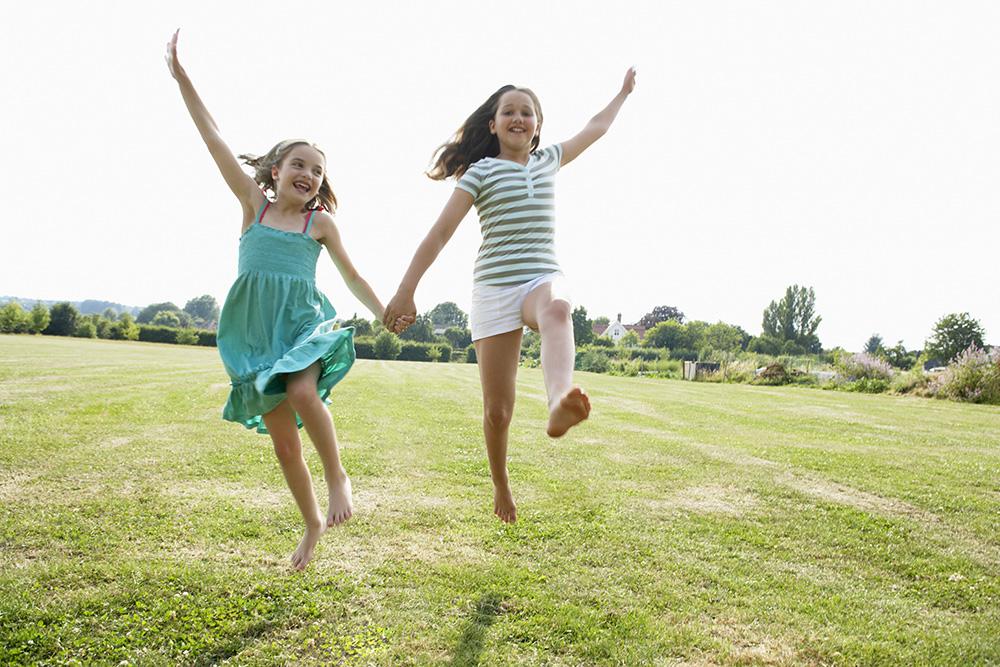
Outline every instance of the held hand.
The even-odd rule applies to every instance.
[[[387,329],[394,330],[397,320],[402,319],[406,320],[406,327],[415,322],[416,307],[412,296],[403,295],[397,292],[386,307],[383,316],[383,323]]]
[[[179,31],[179,27],[165,47],[166,51],[165,58],[169,71],[173,78],[178,79],[186,75],[183,68],[178,61],[177,50],[177,44]]]
[[[626,96],[630,94],[634,90],[636,83],[636,68],[633,66],[627,70],[622,87],[621,93]]]
[[[398,335],[402,333],[411,325],[414,323],[415,319],[413,316],[407,315],[405,316],[401,316],[396,319],[392,328],[392,333]]]

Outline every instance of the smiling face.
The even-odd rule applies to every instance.
[[[280,163],[272,168],[272,176],[276,195],[280,198],[289,198],[293,200],[301,200],[303,204],[313,199],[317,194],[324,180],[325,168],[325,157],[318,149],[306,144],[299,144],[292,147]]]
[[[510,90],[503,94],[498,101],[496,111],[489,124],[490,132],[496,135],[502,150],[518,152],[531,150],[533,141],[540,131],[541,123],[532,95],[520,90]]]

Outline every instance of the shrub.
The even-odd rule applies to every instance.
[[[53,305],[50,310],[50,321],[43,333],[50,335],[56,335],[67,336],[72,335],[76,328],[77,320],[80,316],[76,308],[68,302],[62,302]]]
[[[31,318],[29,313],[25,312],[19,302],[13,300],[4,305],[0,310],[0,333],[24,333],[29,331],[31,326]]]
[[[610,360],[606,354],[596,349],[591,348],[581,352],[577,353],[575,366],[576,370],[600,373],[607,373],[610,368]]]
[[[177,344],[194,345],[198,345],[199,335],[194,329],[181,329],[176,332],[175,341]]]
[[[836,365],[837,369],[850,381],[863,380],[877,380],[884,381],[885,387],[879,391],[884,391],[893,375],[893,369],[887,361],[864,352],[856,354],[839,356]]]
[[[890,389],[893,393],[900,394],[907,394],[926,395],[930,378],[919,366],[907,372],[896,374],[890,384]]]
[[[202,346],[217,347],[217,332],[214,330],[200,329],[196,330],[197,336],[197,345]]]
[[[791,382],[791,377],[782,363],[772,363],[764,368],[760,373],[757,373],[752,383],[757,385],[776,386],[788,384]]]
[[[470,344],[465,350],[467,363],[477,363],[477,359],[476,350],[474,344]]]
[[[970,346],[941,373],[930,381],[928,389],[932,395],[959,401],[977,403],[1000,404],[1000,349],[994,349],[989,353],[974,346]]]
[[[610,337],[606,336],[600,336],[593,339],[590,344],[594,347],[601,347],[610,348],[615,346],[614,341]]]
[[[440,344],[403,341],[398,356],[398,360],[411,361],[436,361],[441,357]]]
[[[393,334],[384,330],[374,339],[374,351],[376,359],[389,360],[396,359],[400,354],[402,347],[401,341]]]
[[[355,353],[357,359],[374,359],[376,358],[374,350],[374,339],[369,337],[360,337],[354,339]]]
[[[29,326],[29,332],[33,334],[40,333],[48,327],[50,320],[49,310],[41,302],[36,302],[29,314],[30,319]]]
[[[146,324],[139,325],[138,340],[144,342],[154,342],[174,344],[176,341],[177,329],[162,326]]]
[[[97,328],[93,322],[89,319],[82,319],[77,324],[72,334],[74,337],[85,338],[97,338]]]
[[[887,378],[863,377],[847,383],[841,386],[843,390],[848,391],[873,394],[882,393],[888,390],[890,386],[890,382]]]

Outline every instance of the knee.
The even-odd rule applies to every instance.
[[[319,400],[315,383],[298,379],[289,381],[286,387],[286,393],[288,402],[296,411],[301,413],[301,408],[308,406],[310,402]]]
[[[551,324],[570,322],[572,314],[572,307],[570,303],[563,299],[553,299],[542,308],[539,319],[540,325]]]
[[[273,439],[274,450],[279,462],[283,464],[294,463],[302,459],[302,452],[301,441],[297,437],[293,438]]]
[[[513,406],[503,403],[492,403],[484,406],[484,421],[487,426],[494,429],[506,429],[511,422],[513,410]]]

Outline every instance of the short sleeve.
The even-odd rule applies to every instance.
[[[553,161],[557,170],[560,168],[563,151],[562,143],[548,146],[540,151],[543,158]]]
[[[482,187],[482,174],[472,165],[456,183],[456,187],[467,192],[472,196],[474,200],[478,197]]]

